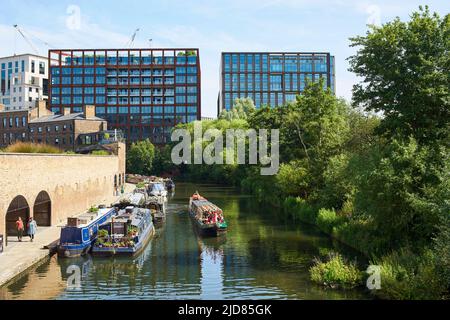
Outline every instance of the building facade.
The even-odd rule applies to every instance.
[[[199,49],[94,49],[96,50],[49,50],[50,70],[49,89],[50,108],[55,114],[62,113],[65,108],[70,108],[72,112],[79,112],[83,104],[94,104],[96,115],[107,120],[110,128],[120,129],[128,142],[150,138],[153,143],[165,143],[169,141],[171,129],[178,123],[185,123],[200,119],[201,113],[200,75]]]
[[[221,56],[221,67],[220,90],[218,100],[218,114],[224,109],[228,110],[232,108],[233,102],[236,98],[251,98],[258,109],[262,105],[279,106],[295,100],[296,95],[303,91],[307,81],[317,81],[323,77],[325,85],[335,92],[335,72],[334,57],[327,53],[275,52],[224,52]]]
[[[48,58],[36,55],[27,54],[13,56],[0,58],[0,103],[4,105],[6,110],[24,110],[34,108],[36,101],[48,99]]]
[[[95,117],[95,106],[83,106],[81,113],[70,113],[70,109],[66,108],[63,114],[54,114],[47,109],[45,101],[40,101],[35,108],[28,110],[23,110],[1,111],[2,105],[0,105],[0,147],[5,147],[16,142],[24,142],[43,143],[55,146],[64,150],[76,150],[81,145],[85,144],[86,140],[80,138],[87,134],[94,134],[107,130],[107,124],[106,120]]]

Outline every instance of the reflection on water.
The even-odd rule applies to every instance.
[[[178,184],[175,195],[169,200],[166,223],[161,227],[141,255],[135,258],[93,258],[89,256],[76,259],[59,259],[52,257],[14,282],[0,289],[0,299],[210,299],[368,299],[368,295],[363,290],[348,290],[344,291],[328,290],[310,283],[308,270],[314,257],[325,254],[331,250],[339,250],[349,257],[362,259],[352,252],[335,244],[312,227],[305,225],[295,226],[288,221],[283,221],[282,216],[276,209],[261,206],[250,196],[241,195],[231,188],[208,185]],[[188,198],[196,189],[224,210],[229,226],[228,234],[219,238],[201,238],[196,234],[187,213]],[[81,278],[78,286],[73,284],[74,269],[79,270]]]

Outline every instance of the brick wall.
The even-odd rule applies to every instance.
[[[7,211],[11,202],[16,196],[21,195],[27,200],[31,215],[33,215],[33,208],[36,198],[40,191],[45,191],[49,194],[51,202],[51,226],[65,222],[67,217],[82,213],[92,205],[103,204],[109,205],[115,200],[115,196],[120,192],[120,187],[114,189],[114,177],[125,174],[125,145],[120,142],[118,156],[67,155],[57,154],[14,154],[0,153],[0,175],[1,179],[0,206],[0,234],[5,234],[5,220]]]

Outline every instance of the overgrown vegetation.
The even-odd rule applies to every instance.
[[[310,269],[311,280],[316,283],[334,288],[352,288],[361,285],[363,282],[363,273],[358,268],[354,262],[345,261],[343,257],[338,254],[330,253],[326,262],[319,259],[315,259],[314,265]]]
[[[110,153],[108,151],[104,150],[95,150],[90,153],[93,155],[101,156],[110,155]]]
[[[17,142],[13,144],[6,147],[3,151],[3,152],[14,153],[45,153],[56,154],[63,153],[64,151],[56,147],[50,145],[33,143],[29,142]]]

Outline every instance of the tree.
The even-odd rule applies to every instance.
[[[127,172],[136,174],[151,175],[152,171],[153,160],[155,156],[155,149],[154,145],[147,138],[146,140],[136,142],[132,144],[127,154]]]
[[[380,27],[371,25],[365,36],[358,36],[350,39],[352,47],[359,47],[357,53],[349,58],[350,69],[364,80],[353,87],[353,100],[355,106],[361,105],[368,111],[382,112],[384,117],[378,129],[378,133],[390,136],[397,135],[408,138],[411,134],[421,144],[437,143],[449,138],[450,109],[449,105],[450,61],[450,14],[441,19],[437,13],[431,14],[427,6],[425,8],[419,7],[419,12],[414,12],[409,22],[403,22],[398,18]]]
[[[329,88],[324,90],[323,78],[318,83],[307,83],[306,87],[302,95],[297,96],[297,100],[293,106],[289,106],[285,115],[284,115],[281,127],[282,136],[290,136],[292,141],[285,141],[291,151],[298,160],[304,159],[303,163],[302,170],[307,170],[309,175],[307,180],[310,181],[309,188],[315,192],[314,196],[317,198],[319,191],[324,185],[324,173],[331,158],[343,151],[344,142],[347,140],[349,129],[347,118],[347,106],[344,101],[336,98]]]
[[[219,119],[233,120],[234,119],[246,119],[257,110],[251,98],[238,98],[234,100],[234,101],[232,109],[228,111],[227,110],[223,110],[219,116]]]

